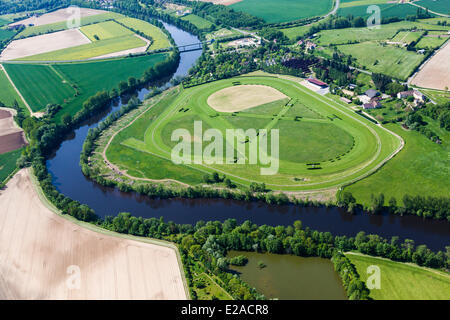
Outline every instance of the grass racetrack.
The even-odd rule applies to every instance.
[[[443,272],[420,267],[416,265],[397,262],[386,259],[358,254],[359,253],[346,253],[346,255],[356,267],[361,278],[361,280],[366,281],[368,277],[367,268],[372,265],[377,265],[380,269],[380,289],[374,289],[370,290],[370,297],[376,300],[450,300],[450,275]]]
[[[244,0],[231,5],[229,6],[236,11],[242,11],[261,18],[270,23],[279,23],[292,21],[315,16],[321,16],[331,11],[333,3],[333,0],[314,0],[314,4],[308,0]]]
[[[109,161],[130,175],[142,179],[171,179],[193,185],[202,183],[202,178],[205,173],[219,172],[224,174],[238,184],[248,185],[252,182],[265,182],[269,189],[292,191],[325,189],[342,185],[350,181],[364,177],[372,172],[399,148],[401,142],[397,136],[359,116],[349,109],[327,98],[310,91],[294,81],[273,77],[247,76],[218,81],[187,89],[165,92],[163,98],[138,116],[131,125],[120,131],[110,143],[106,151],[106,156]],[[261,175],[260,168],[268,165],[246,163],[242,164],[192,164],[174,165],[171,161],[171,150],[177,143],[170,140],[173,130],[182,128],[187,129],[193,136],[193,122],[202,120],[203,132],[210,128],[218,129],[225,136],[226,129],[280,129],[280,168],[276,175]],[[256,85],[272,87],[289,98],[282,102],[274,105],[266,104],[252,108],[266,111],[258,113],[250,113],[251,108],[241,112],[218,112],[208,105],[208,97],[221,90],[236,87],[240,85]],[[248,138],[244,146],[247,156],[250,143]],[[235,143],[235,157],[239,158],[237,148]],[[271,149],[270,145],[271,139],[269,134],[268,154]],[[199,141],[200,137],[193,137],[194,141]],[[207,146],[210,142],[204,142],[203,147]]]

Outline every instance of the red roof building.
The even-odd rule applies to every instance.
[[[307,81],[315,85],[323,88],[327,87],[329,86],[325,83],[319,80],[312,78],[306,79],[309,80]]]

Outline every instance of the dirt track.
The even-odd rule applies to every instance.
[[[54,213],[42,203],[26,168],[17,173],[0,193],[0,299],[187,299],[175,250],[168,247],[125,239],[99,233],[81,227]],[[76,279],[78,266],[80,273],[80,288]],[[70,266],[74,266],[75,273],[69,274]]]

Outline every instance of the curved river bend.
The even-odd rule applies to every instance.
[[[293,206],[272,206],[262,203],[250,203],[219,199],[197,199],[193,200],[183,199],[157,200],[131,193],[123,193],[113,188],[105,188],[89,180],[82,174],[79,164],[79,157],[87,132],[110,113],[120,108],[121,102],[83,125],[66,138],[54,155],[47,162],[48,168],[53,177],[53,183],[59,191],[75,200],[88,205],[100,216],[116,215],[120,212],[129,212],[136,216],[163,218],[167,221],[195,224],[198,220],[224,220],[228,218],[235,218],[239,223],[248,220],[258,224],[281,225],[290,225],[296,220],[302,220],[304,225],[320,231],[328,231],[336,235],[354,236],[358,232],[375,233],[385,237],[398,236],[402,239],[406,238],[415,240],[416,244],[424,244],[435,250],[444,250],[446,245],[450,245],[450,224],[445,221],[423,220],[422,218],[410,216],[401,217],[384,214],[376,216],[362,213],[351,215],[338,208],[301,208]],[[182,53],[179,67],[172,77],[180,75],[185,75],[201,55],[201,50]],[[172,35],[177,45],[191,44],[199,42],[198,38],[172,25],[164,23],[165,27]],[[138,98],[143,99],[149,90],[143,89],[138,92]]]

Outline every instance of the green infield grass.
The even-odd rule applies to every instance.
[[[95,41],[125,36],[132,35],[133,33],[132,31],[122,26],[114,21],[107,21],[82,27],[80,30],[83,34],[87,36],[91,41]]]
[[[194,25],[198,28],[202,30],[209,29],[213,24],[212,22],[194,14],[190,14],[181,18],[181,20],[188,21]]]
[[[132,124],[117,134],[106,151],[107,159],[135,177],[151,179],[172,179],[193,185],[200,184],[205,173],[220,172],[238,184],[248,185],[252,182],[265,183],[271,190],[316,190],[339,186],[354,180],[361,179],[374,171],[395,152],[400,145],[400,139],[388,131],[373,124],[342,105],[308,90],[297,82],[281,78],[250,76],[229,79],[164,94],[164,98],[141,114]],[[260,168],[269,166],[261,163],[251,164],[246,161],[242,151],[248,155],[248,150],[257,145],[251,136],[228,147],[233,151],[232,157],[226,157],[226,144],[222,145],[224,157],[220,159],[231,161],[231,164],[173,164],[171,160],[172,148],[178,143],[171,139],[175,129],[187,129],[192,136],[193,141],[199,141],[200,137],[195,136],[193,131],[194,121],[201,121],[203,132],[211,128],[219,130],[224,136],[227,129],[254,129],[258,131],[262,129],[278,129],[280,137],[279,142],[279,171],[272,175],[261,175]],[[207,101],[212,94],[223,89],[232,96],[239,97],[253,89],[249,85],[267,86],[279,91],[288,97],[288,103],[285,99],[231,113],[217,111],[210,106]],[[268,144],[268,154],[270,154],[272,138],[270,132],[267,136]],[[245,85],[245,93],[240,91],[240,84]],[[237,159],[244,160],[242,164],[234,164]],[[210,143],[204,142],[203,147],[207,147]]]
[[[434,143],[422,134],[416,131],[405,130],[399,124],[386,124],[385,126],[392,131],[400,135],[405,140],[405,146],[396,156],[387,163],[377,172],[363,180],[344,188],[353,194],[359,204],[370,205],[371,194],[377,195],[383,192],[387,203],[391,197],[396,198],[398,204],[402,204],[403,196],[407,194],[413,196],[417,195],[428,196],[448,196],[449,181],[448,168],[448,155],[450,151],[450,133],[442,129],[431,119],[425,119],[430,125],[434,124],[431,129],[439,135],[442,140],[442,144]]]
[[[129,36],[124,36],[96,41],[91,43],[69,48],[59,50],[21,58],[15,60],[26,61],[52,61],[50,62],[62,61],[83,60],[101,56],[108,54],[145,46],[146,42],[134,35],[127,35]]]
[[[244,0],[230,5],[229,7],[235,10],[245,12],[257,17],[264,19],[267,23],[279,23],[293,21],[305,18],[325,15],[332,10],[333,0],[315,0],[313,6],[309,0]]]
[[[4,72],[0,67],[0,100],[4,105],[8,107],[12,107],[14,105],[14,101],[17,101],[19,105],[26,114],[29,114],[29,111],[20,97],[17,92],[11,84]]]
[[[376,300],[450,300],[450,274],[439,271],[421,267],[416,265],[392,261],[387,259],[358,254],[349,252],[345,255],[355,265],[362,281],[366,281],[370,275],[367,272],[369,266],[377,266],[380,270],[380,289],[370,289],[370,297]]]
[[[404,81],[421,63],[424,59],[424,55],[418,54],[414,52],[408,51],[404,48],[400,48],[395,46],[384,45],[373,42],[366,42],[362,43],[338,46],[338,50],[347,55],[350,55],[356,59],[358,63],[373,72],[382,73]]]
[[[34,112],[43,110],[49,104],[61,104],[75,95],[75,90],[49,66],[45,65],[19,64],[4,64],[5,68],[15,85]]]
[[[157,50],[167,48],[171,46],[171,45],[167,36],[162,30],[155,26],[145,21],[127,17],[127,18],[118,19],[117,21],[131,29],[139,31],[143,33],[148,37],[151,37],[152,43],[149,50]]]

